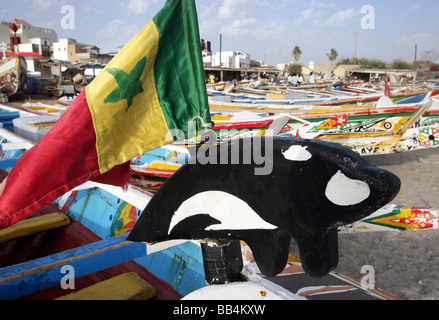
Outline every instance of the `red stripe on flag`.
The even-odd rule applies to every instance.
[[[95,145],[96,137],[93,122],[87,102],[84,89],[52,128],[38,143],[21,157],[7,178],[5,189],[0,199],[0,229],[9,226],[28,216],[43,206],[53,201],[75,187],[91,179],[99,176],[98,158]],[[117,167],[96,179],[102,182],[111,182],[115,176],[120,178],[120,185],[124,185],[127,179],[118,176],[127,172],[127,165],[122,165]]]

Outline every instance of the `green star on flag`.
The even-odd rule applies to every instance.
[[[133,102],[134,97],[143,92],[142,82],[140,78],[145,68],[147,60],[146,56],[140,60],[132,70],[128,73],[118,68],[110,68],[106,71],[114,77],[118,85],[118,87],[108,95],[104,101],[104,103],[112,102],[113,103],[126,99],[127,101],[127,106],[126,113],[131,106]]]

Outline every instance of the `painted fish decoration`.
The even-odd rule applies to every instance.
[[[293,139],[282,137],[255,137],[231,141],[218,145],[210,144],[191,151],[192,156],[189,163],[182,166],[158,191],[146,207],[128,238],[132,241],[155,243],[175,239],[236,239],[245,241],[249,246],[262,273],[266,275],[276,275],[283,270],[287,262],[291,238],[297,242],[303,266],[308,275],[321,278],[335,268],[338,262],[338,250],[337,227],[357,221],[368,216],[388,203],[396,196],[400,188],[400,180],[394,174],[373,166],[357,154],[339,145],[316,140]]]

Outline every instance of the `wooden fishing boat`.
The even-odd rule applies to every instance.
[[[416,112],[426,102],[437,95],[439,91],[435,90],[419,96],[419,97],[410,99],[396,103],[390,100],[386,97],[383,97],[379,100],[378,105],[327,105],[309,105],[305,104],[301,105],[256,103],[251,102],[241,103],[210,101],[211,113],[215,113],[232,116],[240,112],[245,111],[261,114],[287,114],[292,118],[291,123],[302,126],[304,123],[293,119],[296,118],[310,122],[316,122],[338,116],[361,117],[367,118],[379,115],[392,115],[412,113]],[[439,104],[435,101],[426,113],[436,113],[439,109]]]
[[[131,169],[134,173],[131,173],[131,183],[134,185],[146,190],[158,190],[168,178],[169,178],[180,168],[182,164],[168,162],[157,160],[155,160],[150,163],[143,165],[131,165]]]
[[[62,88],[54,87],[47,87],[47,91],[49,92],[49,95],[52,95],[56,97],[60,97],[64,95],[64,91],[66,91]]]
[[[66,107],[62,107],[54,105],[53,106],[45,104],[40,102],[36,103],[32,103],[28,102],[20,106],[20,109],[23,110],[27,111],[33,114],[40,115],[50,115],[59,116],[63,114],[63,113],[66,109]]]
[[[24,58],[20,56],[12,56],[0,61],[0,92],[9,95],[13,95],[22,90],[26,84],[27,78],[27,67],[26,62]]]
[[[340,144],[364,156],[369,155],[384,154],[416,150],[427,148],[434,148],[439,146],[439,110],[429,111],[432,102],[425,102],[418,110],[412,112],[396,114],[378,114],[372,117],[363,118],[359,117],[351,117],[347,115],[338,116],[312,123],[309,122],[299,128],[288,131],[279,135],[297,138],[317,139]]]
[[[290,255],[285,268],[278,277],[267,277],[262,274],[254,261],[248,261],[245,266],[245,271],[249,280],[244,283],[241,282],[222,285],[207,286],[185,296],[182,300],[217,300],[218,294],[222,296],[227,296],[229,300],[242,300],[242,299],[255,301],[278,300],[356,300],[401,300],[397,297],[376,287],[349,277],[333,272],[320,279],[310,279],[304,271],[300,259]],[[255,312],[261,313],[264,309],[256,309]],[[243,249],[245,257],[245,244],[243,244]]]
[[[390,204],[379,210],[367,218],[349,225],[343,226],[339,228],[339,232],[366,232],[389,231],[424,230],[434,230],[439,228],[439,212],[436,208],[412,206],[407,206]]]
[[[63,96],[59,99],[56,102],[58,106],[66,108],[73,102],[76,96],[65,96],[67,95]]]
[[[0,239],[6,240],[0,250],[0,295],[2,299],[61,299],[66,295],[94,285],[108,279],[114,279],[121,275],[133,272],[156,289],[149,295],[157,299],[179,299],[193,292],[206,287],[202,249],[199,241],[175,241],[153,245],[148,245],[126,241],[126,237],[138,219],[142,209],[152,198],[153,194],[131,185],[126,192],[118,188],[95,183],[88,183],[69,192],[25,221],[33,226],[32,220],[43,216],[43,225],[32,235],[23,230],[25,226],[15,227],[22,230],[18,238],[11,240],[11,236],[0,233]],[[0,130],[0,135],[4,138],[2,168],[10,168],[27,149],[33,147],[33,143],[5,130]],[[274,279],[264,279],[263,291],[271,290],[276,287]],[[357,285],[358,293],[363,292],[357,297],[378,299],[377,295],[371,295]],[[276,293],[281,299],[304,298],[304,296],[291,294],[284,296],[277,288]],[[49,215],[61,220],[53,226],[48,226]],[[325,278],[318,282],[324,286],[331,286],[332,281]],[[66,277],[75,283],[75,289],[69,288]],[[74,277],[69,277],[68,271],[70,267],[74,269]],[[7,171],[1,170],[3,178]],[[246,285],[252,285],[249,280]]]
[[[92,288],[98,283],[109,280],[122,281],[119,276],[125,275],[131,283],[133,272],[141,278],[140,294],[155,299],[195,299],[199,293],[206,300],[205,290],[215,290],[217,294],[230,286],[243,285],[254,293],[255,288],[259,288],[257,292],[262,299],[316,299],[323,298],[346,299],[398,299],[392,295],[375,288],[367,288],[358,282],[333,272],[320,279],[312,279],[304,274],[299,260],[290,259],[284,272],[275,278],[261,275],[251,256],[251,250],[242,242],[247,282],[215,286],[206,286],[202,241],[177,240],[153,245],[126,241],[127,236],[141,215],[143,209],[155,195],[132,184],[127,190],[97,183],[88,182],[64,195],[38,212],[28,220],[43,217],[43,226],[34,234],[23,234],[25,227],[21,227],[20,237],[11,241],[10,233],[6,236],[0,232],[0,241],[7,238],[0,250],[0,298],[5,299],[67,299],[76,297],[66,295],[87,288]],[[25,151],[35,144],[2,128],[2,159],[0,163],[3,177]],[[174,147],[169,147],[166,152],[161,150],[150,156],[157,161],[187,159]],[[319,295],[309,291],[311,285],[323,288]],[[49,216],[57,219],[55,226],[48,226]],[[352,232],[364,230],[360,227],[346,226]],[[119,291],[110,287],[99,287],[100,291]],[[132,161],[139,166],[142,161],[141,157]],[[68,271],[70,266],[74,269],[74,278]],[[75,283],[75,289],[69,288],[69,281]],[[407,209],[395,208],[392,212],[402,211]],[[384,211],[374,214],[380,218]],[[166,169],[169,163],[165,162],[162,167]],[[81,293],[89,298],[94,296]],[[239,295],[239,299],[248,299]]]
[[[135,272],[140,277],[155,288],[154,293],[149,295],[155,299],[179,299],[183,296],[178,293],[168,284],[159,279],[132,259],[146,256],[146,249],[144,245],[124,241],[130,226],[132,207],[122,200],[113,196],[112,201],[104,197],[112,195],[104,191],[97,197],[106,202],[105,207],[111,207],[106,212],[110,228],[106,230],[102,223],[87,222],[87,215],[64,215],[69,210],[75,211],[75,201],[82,205],[82,190],[86,190],[84,196],[92,202],[98,186],[90,186],[90,189],[75,190],[65,201],[60,200],[61,204],[54,203],[45,207],[20,224],[0,231],[0,241],[2,245],[0,249],[0,299],[55,299],[101,281],[123,274]],[[6,174],[24,152],[33,147],[34,143],[1,128],[2,141],[1,180],[5,178]],[[124,193],[124,198],[143,199],[131,201],[142,207],[153,195],[132,186],[129,193]],[[63,287],[62,277],[67,273],[62,271],[63,265],[74,268],[74,289]],[[86,210],[96,210],[100,204],[95,203]],[[117,206],[118,210],[112,211],[113,206]],[[128,212],[123,209],[128,206]]]
[[[253,88],[234,88],[234,92],[245,96],[241,99],[252,98],[259,98],[256,103],[260,103],[292,104],[308,104],[322,106],[352,105],[376,103],[383,95],[383,89],[377,90],[370,89],[365,91],[361,88],[357,88],[349,86],[341,86],[335,89],[330,89],[326,88],[322,90],[309,89],[297,87],[280,86],[274,87],[265,87],[257,86]],[[392,92],[391,97],[392,101],[396,103],[398,101],[424,95],[432,90],[422,86],[418,87],[398,88]],[[241,102],[235,99],[234,102],[238,104]]]

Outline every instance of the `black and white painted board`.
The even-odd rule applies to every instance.
[[[245,241],[250,247],[260,270],[264,275],[276,275],[284,269],[287,261],[291,236],[297,242],[304,269],[310,276],[322,277],[336,267],[338,262],[338,250],[337,227],[357,221],[368,216],[390,202],[399,192],[400,180],[390,172],[374,167],[357,154],[339,145],[315,140],[294,139],[279,137],[259,137],[232,141],[220,147],[211,145],[196,153],[200,157],[181,167],[159,190],[149,203],[129,236],[128,240],[155,243],[175,239],[236,239]],[[241,153],[237,159],[237,149]]]

